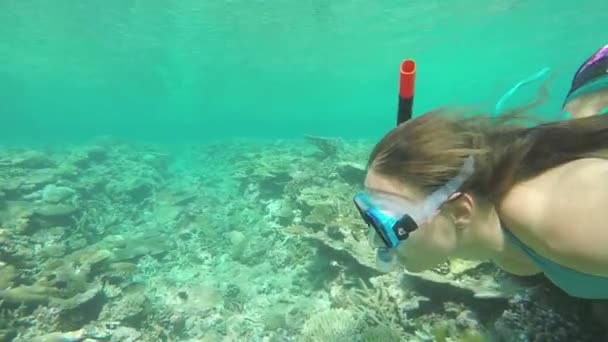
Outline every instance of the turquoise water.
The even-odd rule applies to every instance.
[[[552,88],[554,99],[544,108],[547,116],[558,110],[572,74],[586,56],[606,42],[602,33],[608,3],[601,1],[529,1],[505,0],[448,2],[444,1],[191,1],[163,0],[152,3],[132,0],[113,3],[98,1],[79,2],[32,0],[25,1],[7,0],[0,3],[0,97],[2,108],[3,127],[11,127],[2,140],[48,140],[85,139],[102,133],[155,141],[198,140],[249,136],[267,138],[317,134],[350,137],[377,137],[393,125],[398,67],[402,58],[412,57],[418,61],[417,113],[445,104],[491,104],[516,81],[548,65],[561,72]]]
[[[490,263],[452,259],[423,274],[379,272],[365,227],[351,199],[361,188],[365,161],[376,140],[395,124],[399,64],[405,58],[417,59],[416,115],[443,105],[476,105],[493,112],[496,101],[516,83],[548,66],[557,73],[549,101],[539,109],[538,116],[557,119],[573,73],[587,56],[604,44],[606,1],[458,1],[436,0],[396,1],[261,1],[127,0],[123,1],[5,0],[0,2],[0,321],[0,341],[24,342],[69,340],[100,341],[270,342],[485,341],[608,341],[606,307],[566,296],[542,277],[523,278],[503,273]],[[523,87],[504,103],[507,107],[529,101],[541,81]]]

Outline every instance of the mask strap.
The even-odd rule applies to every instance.
[[[473,175],[474,171],[474,158],[470,155],[465,161],[458,175],[451,179],[443,186],[435,191],[430,195],[427,198],[424,202],[421,212],[422,217],[417,219],[425,219],[433,215],[439,208],[439,207],[449,199],[451,195],[458,191],[465,181]]]

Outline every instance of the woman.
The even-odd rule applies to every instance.
[[[607,92],[596,85],[608,81],[605,74],[589,73],[608,64],[608,58],[603,55],[582,66],[575,76],[564,108],[572,113],[573,120],[540,124],[532,127],[518,124],[518,120],[527,118],[527,109],[514,110],[498,117],[479,115],[469,117],[444,109],[431,112],[400,125],[387,134],[375,147],[370,156],[365,183],[366,191],[355,196],[355,202],[363,217],[374,230],[379,250],[388,251],[409,271],[418,272],[431,268],[451,258],[491,260],[506,271],[519,275],[530,275],[542,272],[556,285],[573,296],[608,300],[608,116],[596,115],[600,107],[606,106]],[[385,262],[390,254],[380,253]]]

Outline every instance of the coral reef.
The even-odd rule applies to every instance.
[[[298,341],[305,342],[328,341],[351,341],[356,339],[358,334],[358,319],[353,312],[343,309],[329,309],[318,313],[309,318],[304,324],[302,328],[302,334],[299,336]]]
[[[0,147],[0,341],[10,341],[320,341],[592,341],[606,339],[606,329],[587,318],[602,310],[592,303],[570,299],[546,282],[509,277],[487,263],[451,260],[431,271],[413,274],[404,270],[389,274],[380,274],[367,241],[367,227],[361,222],[351,197],[362,185],[370,142],[310,136],[291,141],[230,141],[191,146],[169,151],[159,146],[142,146],[104,137],[84,146],[36,149]]]
[[[509,305],[498,320],[494,324],[497,339],[507,342],[524,341],[602,341],[608,338],[605,327],[595,322],[586,302],[562,295],[544,286],[523,291],[511,299]]]

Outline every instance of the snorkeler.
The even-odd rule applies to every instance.
[[[572,80],[571,87],[564,102],[564,111],[570,113],[573,118],[579,118],[604,113],[608,110],[608,44],[595,53],[580,66]]]
[[[528,111],[520,109],[509,110],[497,118],[490,115],[465,116],[447,109],[436,110],[400,124],[384,136],[375,146],[369,158],[364,191],[354,196],[355,205],[370,228],[372,240],[378,251],[379,262],[385,266],[395,262],[412,272],[420,272],[434,267],[451,258],[493,261],[505,271],[519,275],[545,274],[554,284],[572,296],[608,300],[608,211],[605,207],[608,200],[608,115],[596,115],[607,105],[608,95],[607,58],[605,47],[588,60],[577,72],[563,108],[572,114],[572,119],[526,127],[515,124]]]

